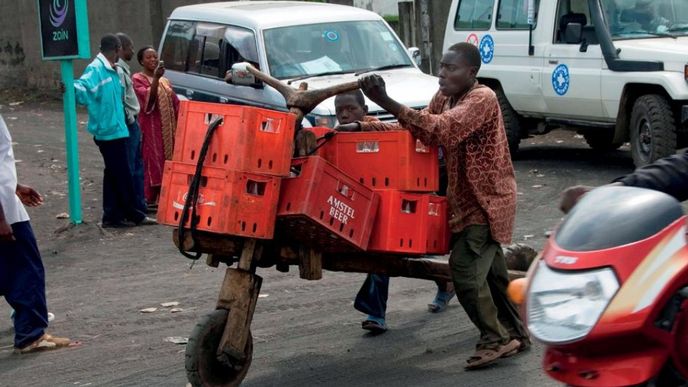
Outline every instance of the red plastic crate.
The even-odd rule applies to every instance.
[[[396,190],[380,190],[375,192],[380,195],[380,204],[368,249],[370,251],[416,255],[430,254],[445,254],[448,250],[447,202],[445,198],[429,194],[404,192]]]
[[[231,170],[280,176],[288,176],[293,149],[295,115],[285,112],[280,112],[252,107],[191,101],[182,101],[180,106],[173,161],[196,164],[209,124],[222,115],[224,119],[223,124],[218,127],[213,135],[204,164],[211,167],[219,167]]]
[[[222,168],[203,166],[197,209],[196,229],[216,233],[264,239],[273,238],[281,178],[272,176],[233,171]],[[193,164],[166,161],[158,213],[158,223],[174,226],[178,226],[190,184],[197,167]],[[185,224],[189,228],[190,220]],[[187,218],[191,219],[191,212]]]
[[[278,235],[285,235],[310,246],[317,246],[323,251],[331,252],[364,250],[367,248],[379,200],[373,191],[352,179],[322,158],[316,156],[294,159],[293,164],[295,169],[300,169],[300,176],[283,179],[277,215],[278,219]]]
[[[446,254],[450,251],[449,246],[451,234],[448,223],[448,204],[445,197],[433,195],[427,195],[427,200],[425,208],[427,209],[426,246],[426,254]]]
[[[375,189],[392,189],[405,191],[426,192],[436,192],[439,188],[439,170],[438,151],[437,147],[424,145],[407,131],[389,131],[387,132],[338,132],[323,148],[323,155],[340,169],[368,187]]]

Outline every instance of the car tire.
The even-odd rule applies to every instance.
[[[599,129],[594,131],[584,133],[583,135],[588,145],[593,149],[597,151],[612,151],[617,149],[623,145],[623,142],[614,142],[614,131],[612,130]]]
[[[515,110],[511,106],[509,102],[501,88],[497,88],[495,92],[502,112],[504,124],[510,152],[512,157],[517,153],[521,139],[521,127],[519,117]]]
[[[635,167],[641,167],[661,158],[675,153],[677,145],[677,135],[675,119],[670,105],[666,98],[660,95],[653,94],[639,97],[635,102],[631,113],[630,128],[631,151]]]

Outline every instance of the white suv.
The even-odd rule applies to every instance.
[[[457,42],[467,41],[479,46],[483,62],[480,81],[495,90],[500,100],[512,151],[516,151],[520,140],[530,133],[544,133],[555,127],[567,127],[580,131],[592,148],[605,150],[614,149],[630,140],[634,163],[640,166],[667,155],[687,145],[688,91],[688,0],[453,0],[445,35],[445,49]]]
[[[363,73],[374,71],[385,78],[388,93],[399,102],[414,108],[424,108],[438,88],[437,79],[420,71],[415,62],[419,57],[418,49],[406,49],[395,33],[380,16],[372,12],[352,7],[321,3],[272,1],[211,3],[180,7],[174,10],[169,19],[160,47],[160,58],[165,61],[166,74],[178,94],[192,100],[252,105],[277,110],[287,110],[284,98],[271,87],[260,84],[249,87],[227,84],[222,80],[226,71],[238,62],[250,62],[262,71],[297,87],[301,81],[308,82],[310,90],[354,80]],[[334,99],[330,98],[317,106],[304,120],[304,126],[315,125],[333,127],[336,123]],[[393,120],[392,116],[373,103],[368,103],[371,115],[376,115],[382,120]]]

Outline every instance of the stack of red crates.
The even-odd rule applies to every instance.
[[[288,176],[291,162],[295,118],[293,114],[251,107],[190,101],[183,101],[180,106],[173,159],[165,164],[158,214],[158,223],[177,226],[181,216],[209,124],[222,116],[223,122],[214,132],[204,161],[196,210],[196,219],[190,220],[184,225],[190,228],[190,221],[194,222],[196,229],[209,232],[255,238],[273,239],[276,215],[282,177]]]
[[[380,196],[380,204],[367,250],[380,252],[401,253],[409,255],[436,254],[446,254],[449,249],[449,232],[447,220],[448,208],[446,198],[432,194],[439,190],[439,164],[437,147],[427,147],[406,131],[390,131],[388,132],[359,132],[351,133],[339,132],[318,150],[317,154],[326,159],[354,179],[374,190]],[[321,128],[312,128],[317,137],[322,137],[328,130]]]
[[[379,198],[371,189],[358,182],[324,159],[318,156],[295,158],[292,163],[293,176],[283,180],[278,210],[278,224],[280,237],[298,241],[305,245],[317,247],[320,251],[331,252],[341,252],[367,250],[374,222],[378,209]]]

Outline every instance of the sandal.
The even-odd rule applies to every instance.
[[[438,290],[435,298],[432,303],[428,304],[428,311],[432,313],[439,313],[445,310],[450,300],[454,297],[456,293],[452,290],[447,292]]]
[[[14,351],[15,354],[26,354],[46,350],[56,349],[66,347],[71,344],[71,340],[67,338],[54,337],[48,334],[45,334],[37,340],[27,346],[23,348],[15,348]]]
[[[387,327],[385,323],[384,319],[375,318],[370,316],[366,320],[362,322],[362,329],[370,331],[370,333],[377,335],[383,333],[387,331]]]
[[[502,358],[507,358],[530,349],[531,345],[531,344],[528,339],[527,341],[522,339],[514,339],[512,340],[517,340],[521,343],[518,348],[515,349],[502,355]]]
[[[519,349],[521,345],[520,341],[514,339],[506,344],[494,349],[481,349],[476,351],[476,353],[469,358],[465,367],[466,370],[472,370],[479,369],[494,363],[506,354]]]

